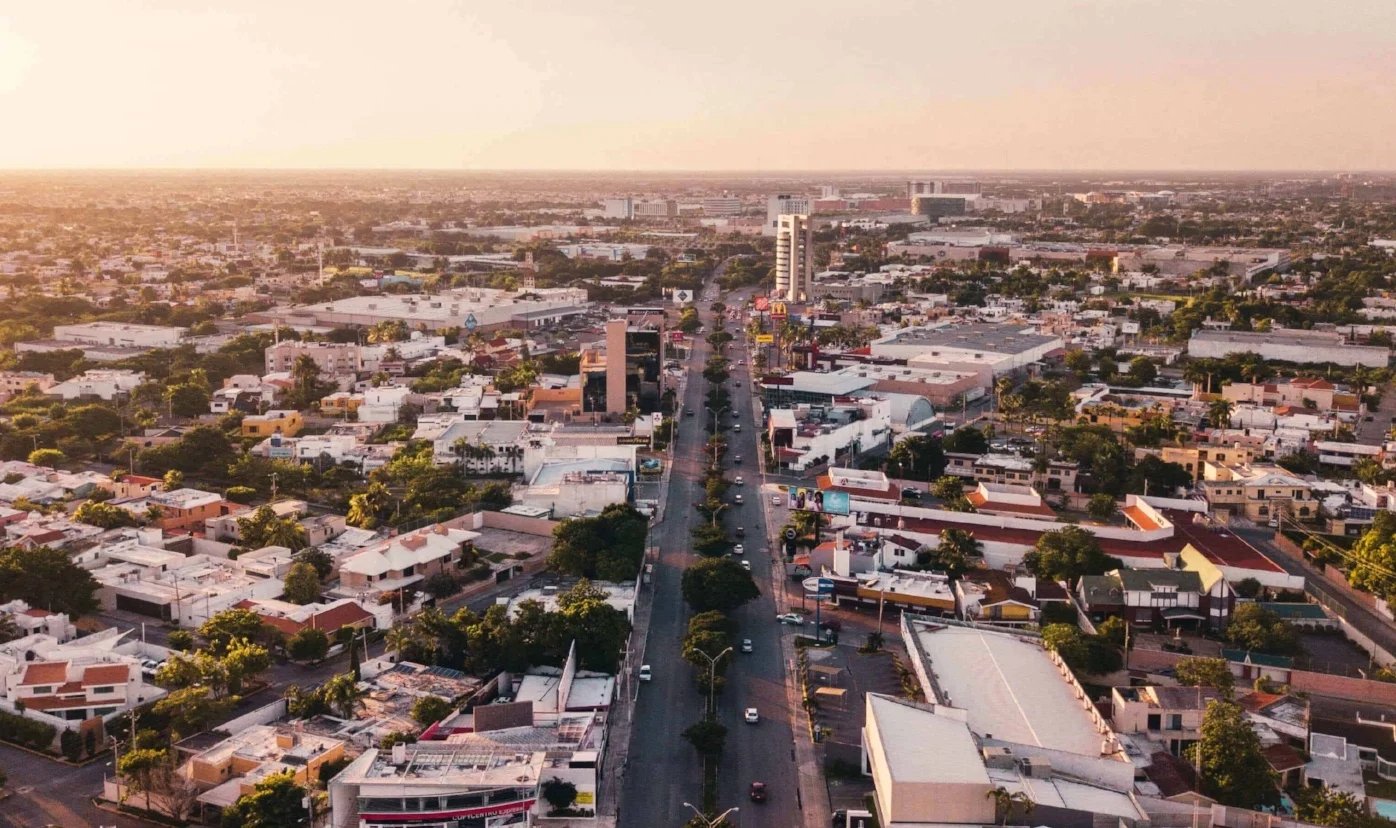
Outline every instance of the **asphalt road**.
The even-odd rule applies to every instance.
[[[144,828],[150,824],[131,817],[107,812],[96,807],[90,799],[100,791],[103,775],[111,773],[111,768],[101,759],[81,768],[75,768],[40,758],[0,742],[0,766],[8,776],[7,790],[11,796],[0,802],[0,828],[43,828],[52,824],[68,828],[96,828],[100,826],[115,826],[119,828]]]
[[[683,730],[701,718],[704,701],[696,685],[693,668],[681,659],[680,645],[690,613],[680,597],[681,571],[699,557],[691,551],[690,529],[701,517],[690,505],[699,497],[705,439],[703,400],[707,385],[700,372],[709,352],[705,343],[698,345],[690,361],[683,407],[693,409],[696,416],[681,418],[668,492],[665,518],[652,535],[661,552],[654,573],[655,595],[645,658],[653,672],[653,680],[640,686],[626,774],[623,780],[619,824],[639,828],[682,825],[692,813],[682,803],[701,804],[702,768],[692,748],[681,736]],[[746,502],[721,513],[727,527],[744,526],[746,554],[763,595],[736,612],[741,637],[753,639],[753,654],[732,653],[726,687],[718,702],[718,717],[729,729],[719,776],[718,810],[740,805],[742,811],[730,818],[735,826],[799,826],[791,708],[786,692],[778,637],[788,629],[774,623],[776,611],[771,592],[771,546],[761,503],[756,424],[752,422],[749,376],[745,367],[734,366],[733,377],[739,388],[733,397],[743,431],[728,431],[727,474],[744,476],[745,486],[732,489],[728,497],[740,491]],[[763,804],[749,802],[748,792],[751,781],[766,781],[770,798]],[[744,724],[742,709],[754,706],[760,711],[760,724]],[[729,355],[735,360],[749,358],[734,342]],[[743,466],[731,467],[730,458],[743,455]],[[731,415],[723,415],[724,430],[733,423]],[[704,322],[712,323],[703,305]]]

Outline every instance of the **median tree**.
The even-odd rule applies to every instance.
[[[696,613],[714,610],[729,612],[760,596],[760,591],[748,571],[730,558],[706,558],[698,561],[686,569],[682,577],[682,593],[685,600]]]

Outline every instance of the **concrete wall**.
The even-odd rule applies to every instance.
[[[1263,672],[1277,682],[1289,685],[1292,690],[1340,699],[1390,705],[1396,705],[1396,684],[1301,670],[1285,670],[1267,667]],[[1185,655],[1161,651],[1136,648],[1129,653],[1129,668],[1153,671],[1174,666]],[[1239,675],[1243,665],[1232,663],[1232,672]],[[1245,677],[1239,677],[1237,683],[1249,683]],[[1259,668],[1251,666],[1252,673]]]

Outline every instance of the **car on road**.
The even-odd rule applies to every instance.
[[[648,682],[652,680],[652,670],[650,665],[646,664],[640,666],[638,677],[641,682]]]
[[[766,784],[764,782],[754,781],[750,784],[749,797],[752,802],[765,802],[767,798]]]
[[[901,497],[912,499],[919,498],[920,494],[921,494],[919,490],[913,487],[904,487],[901,491]]]
[[[743,504],[743,496],[740,492],[734,495],[734,502],[737,506]]]
[[[745,532],[744,527],[738,526],[735,530],[735,537],[740,538],[745,538]]]
[[[739,556],[744,554],[744,545],[740,543],[736,543],[733,548],[732,553]]]
[[[735,423],[732,428],[734,432],[740,432],[741,430],[741,424],[739,423]]]
[[[742,464],[742,455],[735,455],[734,457],[733,464],[738,466]]]
[[[742,567],[748,572],[752,571],[751,563],[747,560],[742,560],[741,563]]]
[[[792,613],[777,614],[776,619],[779,623],[799,626],[805,624],[805,619],[797,613]]]
[[[741,476],[736,476],[734,481],[736,486],[744,486],[744,478]]]
[[[745,708],[744,715],[744,722],[751,724],[755,724],[759,722],[759,716],[758,709],[754,707]]]
[[[694,416],[694,411],[690,408],[686,408],[684,411],[684,416],[689,417]]]
[[[740,649],[741,653],[752,653],[754,648],[752,640],[748,638],[744,638],[741,642]]]

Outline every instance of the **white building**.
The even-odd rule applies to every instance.
[[[141,372],[117,369],[93,369],[51,387],[47,393],[65,400],[70,400],[93,397],[109,401],[128,394],[145,381],[145,375]]]
[[[838,465],[861,453],[890,443],[892,432],[892,404],[888,399],[863,398],[852,403],[818,411],[809,405],[769,410],[768,431],[778,466],[801,472],[822,463]],[[857,465],[850,461],[846,465]]]
[[[518,420],[485,420],[469,419],[460,415],[440,415],[430,422],[419,421],[419,428],[414,439],[431,439],[433,443],[433,460],[440,465],[462,463],[470,474],[517,473],[522,472],[529,423]]]
[[[289,340],[274,344],[264,350],[266,373],[290,372],[301,356],[309,357],[316,365],[323,376],[328,377],[354,375],[363,370],[361,347],[353,343],[307,342]]]
[[[904,328],[874,341],[869,345],[873,356],[904,359],[913,367],[972,372],[987,369],[996,377],[1025,370],[1066,346],[1059,336],[1039,334],[1022,325],[989,323],[974,323],[965,325],[930,328]]]
[[[1347,343],[1345,335],[1336,331],[1281,329],[1260,333],[1201,329],[1193,333],[1188,344],[1188,356],[1196,358],[1221,358],[1240,353],[1256,353],[1264,359],[1302,364],[1332,363],[1345,366],[1387,367],[1391,350],[1383,346],[1364,346]]]
[[[602,201],[602,218],[629,220],[634,218],[634,200],[629,196],[620,198],[609,198]]]
[[[63,728],[97,716],[109,720],[132,707],[156,700],[165,695],[164,690],[144,682],[141,662],[138,657],[117,651],[123,636],[113,629],[64,644],[46,634],[34,634],[0,645],[0,709]]]
[[[810,197],[803,195],[779,194],[768,197],[766,219],[763,229],[763,235],[776,235],[779,225],[780,216],[789,214],[810,215],[813,211],[813,201]]]
[[[546,327],[564,319],[586,313],[588,303],[586,291],[580,288],[534,288],[515,291],[483,288],[460,288],[433,294],[394,294],[357,296],[335,301],[275,309],[263,315],[291,327],[340,326],[370,326],[387,321],[401,321],[413,330],[432,331],[445,328],[462,328],[484,331],[518,328]]]
[[[110,322],[92,322],[54,326],[52,339],[85,345],[145,348],[169,348],[178,345],[186,333],[186,329],[178,327]]]
[[[775,266],[775,282],[773,298],[790,302],[806,302],[813,297],[813,269],[814,249],[812,228],[808,214],[781,214],[777,219]]]

